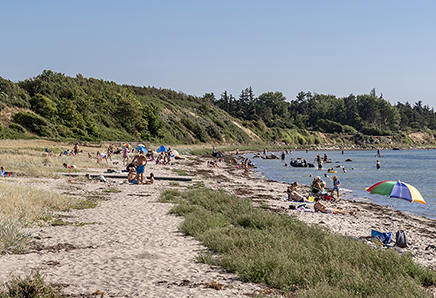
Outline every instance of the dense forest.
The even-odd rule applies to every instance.
[[[381,95],[377,96],[375,88],[368,94],[338,98],[333,95],[315,94],[303,91],[297,94],[295,99],[288,101],[281,92],[267,92],[256,96],[251,87],[244,89],[237,98],[225,91],[217,99],[212,92],[199,97],[167,89],[122,85],[107,81],[84,77],[79,74],[74,78],[48,70],[35,77],[16,83],[0,77],[0,109],[2,116],[0,122],[0,138],[34,138],[43,137],[53,139],[91,141],[142,141],[190,144],[195,143],[236,143],[275,142],[300,145],[319,144],[322,140],[319,133],[332,134],[339,140],[358,142],[372,136],[385,136],[397,143],[412,143],[406,133],[421,131],[433,136],[436,129],[436,115],[433,108],[423,106],[421,101],[411,104],[407,102],[393,105]]]

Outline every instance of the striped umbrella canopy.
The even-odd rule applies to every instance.
[[[421,194],[416,188],[409,184],[399,181],[383,181],[377,183],[366,189],[366,190],[372,194],[378,194],[387,196],[391,198],[396,198],[405,200],[411,202],[419,202],[423,204],[426,204]]]
[[[418,202],[422,204],[426,204],[425,201],[420,193],[416,188],[409,184],[399,181],[395,181],[389,180],[387,181],[382,181],[377,183],[366,189],[370,194],[377,194],[384,195],[391,198],[395,198],[391,219],[391,222],[389,232],[391,231],[393,216],[395,208],[396,203],[396,199],[400,199],[405,200],[409,202]]]

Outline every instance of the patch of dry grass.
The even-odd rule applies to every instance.
[[[14,185],[2,183],[0,186],[0,253],[7,251],[20,252],[26,249],[26,246],[30,239],[31,233],[30,229],[38,219],[48,216],[54,211],[65,211],[75,204],[77,200],[66,196],[30,187],[18,185]]]
[[[76,169],[72,169],[72,173],[79,172],[84,169],[93,168],[106,168],[110,166],[105,163],[97,163],[96,161],[95,154],[91,159],[85,154],[81,154],[77,156],[66,156],[62,155],[46,156],[41,152],[31,150],[13,149],[0,149],[0,156],[1,164],[5,169],[7,171],[13,172],[20,176],[35,177],[59,178],[61,173],[68,173],[69,169],[67,169],[63,166],[64,162],[68,165],[75,165]]]

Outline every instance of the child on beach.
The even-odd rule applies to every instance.
[[[150,180],[145,182],[145,184],[153,184],[155,179],[154,178],[154,174],[152,173],[150,173]]]
[[[332,194],[331,194],[333,198],[335,190],[337,193],[337,198],[341,197],[340,196],[339,191],[339,187],[341,184],[340,179],[339,181],[338,176],[335,175],[333,178],[333,185]]]
[[[108,164],[107,155],[103,153],[100,153],[98,150],[97,152],[97,163],[101,163],[99,162],[102,161],[104,159],[106,160],[106,164],[107,162]]]

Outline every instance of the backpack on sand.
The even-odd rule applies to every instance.
[[[398,230],[396,233],[396,246],[397,246],[402,248],[407,247],[407,239],[405,231],[402,230]]]

